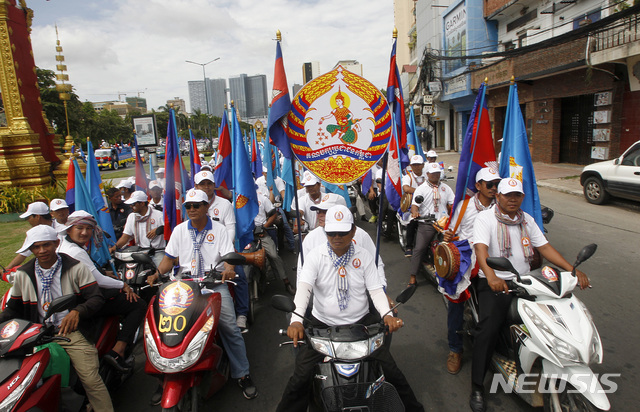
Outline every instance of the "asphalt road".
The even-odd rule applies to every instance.
[[[638,242],[640,238],[640,221],[638,213],[615,206],[593,206],[578,197],[541,188],[541,202],[555,210],[555,217],[547,227],[549,240],[569,261],[573,261],[581,247],[589,243],[597,243],[599,247],[595,255],[580,268],[591,278],[594,289],[576,292],[591,311],[602,339],[604,350],[604,364],[592,366],[596,373],[620,373],[621,377],[612,379],[619,385],[617,393],[609,395],[613,410],[627,410],[640,402],[637,345],[640,329],[634,319],[640,309],[636,294],[640,287],[637,266],[640,261]],[[446,313],[441,296],[431,284],[420,278],[421,283],[412,299],[399,312],[406,326],[393,336],[392,353],[426,409],[433,411],[469,411],[471,348],[466,342],[462,371],[454,376],[447,373],[445,365],[448,350],[446,336]],[[228,382],[225,387],[202,405],[208,410],[253,412],[274,410],[293,368],[293,353],[291,347],[279,348],[277,344],[285,339],[277,335],[276,331],[286,325],[284,315],[269,306],[270,295],[284,292],[281,281],[273,281],[260,301],[256,316],[257,320],[245,337],[252,376],[259,390],[259,397],[250,401],[244,399],[235,382]],[[157,411],[161,408],[147,405],[157,381],[143,372],[144,353],[141,346],[137,349],[138,359],[135,375],[114,395],[114,408],[119,411]],[[408,262],[396,242],[383,241],[381,251],[387,270],[389,295],[396,296],[408,282]],[[536,411],[513,394],[487,394],[488,408],[492,411]],[[294,267],[294,256],[284,252],[285,267]],[[374,225],[360,221],[361,226],[374,235]]]

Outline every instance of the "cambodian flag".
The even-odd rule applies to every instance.
[[[190,167],[191,173],[190,178],[192,187],[195,187],[195,183],[194,179],[195,175],[201,170],[201,162],[197,145],[195,138],[193,135],[191,128],[189,128],[190,142]]]
[[[366,197],[371,187],[373,179],[373,172],[370,168],[362,178],[362,192],[365,196]]]
[[[401,184],[402,175],[399,154],[401,150],[397,134],[396,135],[397,128],[393,127],[393,137],[390,141],[389,145],[385,184],[385,194],[392,209],[398,211],[400,207],[402,195],[402,182]]]
[[[468,197],[472,197],[477,191],[475,187],[475,177],[478,171],[485,167],[492,167],[497,171],[497,166],[489,116],[485,94],[486,84],[483,82],[480,86],[471,114],[463,142],[458,168],[458,175],[456,184],[455,199],[453,205],[454,212],[458,203]],[[451,223],[450,219],[447,226]]]
[[[251,175],[251,168],[242,137],[236,114],[235,107],[232,107],[233,152],[232,150],[233,161],[234,203],[236,218],[236,237],[237,241],[236,250],[243,250],[246,245],[254,239],[253,231],[255,227],[254,220],[258,212],[258,202],[254,179]]]
[[[520,208],[532,216],[542,231],[543,226],[540,202],[529,146],[525,124],[520,107],[518,97],[517,86],[514,82],[510,88],[503,134],[502,151],[499,171],[501,177],[505,178],[510,177],[520,180],[523,184],[523,188],[525,196]]]
[[[72,213],[75,209],[75,168],[74,166],[75,162],[71,162],[69,166],[67,178],[67,184],[66,189],[65,200],[69,207],[69,212]]]
[[[149,184],[144,167],[140,154],[137,141],[137,135],[138,134],[134,133],[134,142],[136,154],[135,167],[136,186],[136,190],[140,190],[146,193]],[[152,170],[152,166],[150,162],[150,167]]]
[[[109,245],[113,245],[119,239],[116,239],[112,221],[110,215],[105,193],[98,165],[95,156],[91,141],[87,137],[87,149],[86,186],[89,195],[92,200],[95,211],[95,213],[77,205],[76,210],[85,210],[93,215],[104,232],[108,234],[106,242]],[[76,191],[79,189],[77,185]],[[78,198],[76,192],[76,199]]]
[[[257,140],[257,136],[254,133],[251,139],[252,143],[251,158],[251,168],[254,178],[259,178],[262,174],[262,168],[263,166],[259,144]]]
[[[287,133],[287,117],[291,107],[291,103],[281,49],[280,41],[277,41],[273,88],[272,95],[271,108],[269,113],[268,126],[269,135],[274,143],[286,158],[291,159],[293,155]]]
[[[178,148],[178,142],[175,113],[171,108],[167,131],[165,162],[165,182],[164,205],[164,223],[165,229],[164,234],[164,238],[168,241],[172,232],[175,227],[182,222],[182,207],[184,196],[185,186],[183,182],[182,163]]]
[[[232,186],[232,157],[231,159],[232,147],[226,109],[222,115],[221,127],[220,128],[218,149],[214,174],[215,185],[218,187],[223,187],[229,190]]]
[[[402,87],[399,73],[396,62],[396,47],[397,39],[394,39],[391,55],[389,77],[387,87],[387,100],[392,109],[393,115],[395,119],[395,124],[397,137],[400,149],[399,154],[402,164],[402,169],[409,165],[409,161],[407,153],[407,123],[404,110],[404,104]]]
[[[267,169],[266,182],[269,189],[275,191],[272,193],[276,194],[278,192],[275,186],[275,179],[277,167],[277,162],[275,154],[273,151],[273,147],[271,144],[267,129],[267,134],[264,139],[263,158],[263,166]]]

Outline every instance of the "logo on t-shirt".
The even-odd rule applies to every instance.
[[[357,269],[358,268],[361,266],[361,262],[360,259],[356,258],[355,258],[352,263],[353,267]]]
[[[150,218],[150,222],[152,225],[156,223],[155,221],[156,220],[152,218],[151,220]]]
[[[209,233],[208,235],[207,233],[206,240],[209,242],[213,242],[214,238],[214,234],[213,233]]]
[[[327,194],[323,197],[322,201],[327,201],[329,199],[330,195],[328,194]]]
[[[213,212],[215,216],[218,216],[219,214],[219,210],[218,208],[214,208]]]

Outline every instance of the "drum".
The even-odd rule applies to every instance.
[[[438,276],[448,280],[454,280],[460,269],[460,252],[454,243],[443,242],[436,247],[434,255],[434,264]]]

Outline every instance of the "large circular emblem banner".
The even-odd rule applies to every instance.
[[[338,184],[349,183],[361,177],[384,155],[390,140],[392,123],[390,111],[386,99],[374,85],[365,79],[339,66],[337,68],[308,82],[297,94],[292,103],[292,108],[288,116],[288,125],[287,132],[295,155],[306,168],[319,178],[329,183]]]

